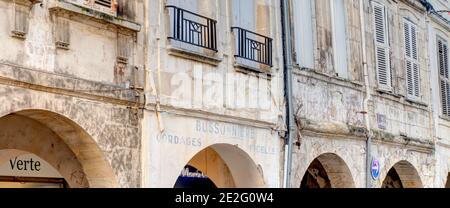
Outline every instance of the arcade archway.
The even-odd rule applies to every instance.
[[[305,173],[301,183],[300,188],[353,188],[355,187],[352,175],[349,168],[344,161],[337,154],[328,153],[320,156],[313,160]]]
[[[216,187],[221,188],[259,188],[264,187],[264,182],[261,170],[254,162],[246,152],[236,146],[225,144],[216,144],[204,149],[195,155],[186,165],[183,169],[174,187],[194,188],[202,187],[207,188],[212,188]]]
[[[382,185],[382,188],[423,188],[423,185],[416,169],[412,164],[406,161],[401,161],[397,163],[390,169],[385,178]]]
[[[54,168],[60,175],[68,187],[74,188],[95,187],[118,187],[118,185],[111,168],[94,140],[79,126],[74,122],[64,116],[51,112],[40,110],[28,110],[10,114],[0,118],[0,150],[13,150],[26,152],[37,156]],[[3,154],[4,159],[11,158],[11,155]],[[25,160],[23,163],[30,165],[31,161],[27,164]]]

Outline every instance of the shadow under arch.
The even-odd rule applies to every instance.
[[[390,168],[387,174],[383,180],[383,183],[381,188],[423,188],[423,185],[417,170],[411,163],[405,160],[404,160],[397,162],[394,166]]]
[[[450,172],[447,176],[446,185],[445,183],[445,188],[450,188]]]
[[[92,137],[81,127],[73,121],[62,115],[52,112],[44,110],[24,110],[9,114],[0,118],[0,149],[14,149],[21,150],[32,153],[42,158],[60,172],[71,188],[79,188],[92,187],[99,188],[118,187],[118,183],[110,165]]]
[[[214,144],[198,152],[187,162],[186,167],[191,166],[200,171],[212,181],[216,187],[221,188],[263,188],[265,185],[262,171],[250,156],[250,155],[240,148],[234,145],[228,144]]]
[[[343,159],[337,155],[333,153],[325,153],[314,159],[310,164],[306,172],[303,177],[300,187],[303,188],[355,188],[355,184],[351,172],[349,168]]]

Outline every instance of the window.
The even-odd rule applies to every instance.
[[[70,0],[70,2],[86,7],[91,8],[98,11],[109,14],[115,16],[117,15],[117,9],[115,3],[117,1],[109,0]]]
[[[239,58],[238,62],[241,64],[250,66],[254,68],[258,68],[257,64],[264,64],[268,66],[272,66],[272,39],[257,33],[256,22],[256,9],[255,0],[232,0],[233,12],[233,25],[232,29],[235,35],[236,39],[236,50],[235,57]],[[247,63],[247,61],[251,61],[253,63]],[[266,21],[264,24],[268,24]]]
[[[14,13],[14,27],[12,31],[12,36],[17,38],[24,39],[26,38],[26,34],[28,33],[29,21],[29,6],[24,4],[15,4]]]
[[[216,25],[217,21],[211,18],[196,13],[199,9],[199,3],[207,7],[208,4],[203,1],[199,2],[195,0],[183,0],[177,1],[171,0],[167,7],[169,9],[170,19],[170,30],[171,28],[169,39],[195,47],[196,48],[188,47],[191,51],[201,52],[201,49],[208,49],[217,52],[217,42]]]
[[[295,57],[298,65],[301,67],[312,69],[314,68],[314,49],[313,26],[313,22],[312,17],[314,9],[313,10],[312,4],[314,0],[293,0],[293,14],[295,34],[295,45],[296,55]]]
[[[404,19],[404,27],[405,61],[406,74],[407,94],[408,97],[414,99],[420,99],[420,73],[418,53],[417,42],[417,38],[418,34],[416,25],[409,21],[410,20]]]
[[[439,72],[440,91],[441,95],[442,113],[445,116],[449,117],[450,115],[450,85],[448,59],[448,42],[443,39],[439,37],[437,39],[437,53],[438,51],[437,57]]]
[[[392,73],[390,65],[390,53],[388,32],[387,15],[386,8],[382,5],[373,1],[373,8],[374,30],[375,49],[376,71],[377,75],[378,87],[381,90],[388,91],[392,91]]]
[[[251,31],[255,31],[256,29],[256,20],[255,1],[253,0],[234,0],[232,1],[233,15],[233,26],[238,27],[244,28]]]
[[[102,6],[106,7],[111,8],[112,4],[111,0],[95,0],[95,4],[99,6]]]
[[[332,16],[333,24],[333,33],[334,59],[336,72],[337,76],[347,79],[349,78],[348,75],[347,51],[347,40],[346,21],[345,0],[331,0],[333,12],[333,18]]]

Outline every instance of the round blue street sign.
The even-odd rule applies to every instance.
[[[376,180],[379,178],[380,174],[380,170],[381,170],[379,161],[377,159],[373,159],[371,165],[371,174],[373,179]]]

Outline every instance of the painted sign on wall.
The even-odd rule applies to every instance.
[[[371,173],[372,177],[374,180],[378,180],[378,177],[379,179],[381,169],[380,164],[378,160],[374,158],[372,161],[371,166]]]
[[[58,171],[45,161],[41,158],[33,154],[28,153],[16,150],[2,150],[0,153],[0,176],[28,177],[45,178],[63,178]]]
[[[204,174],[193,166],[187,165],[183,170],[180,175],[174,187],[175,188],[216,188],[216,185]]]

